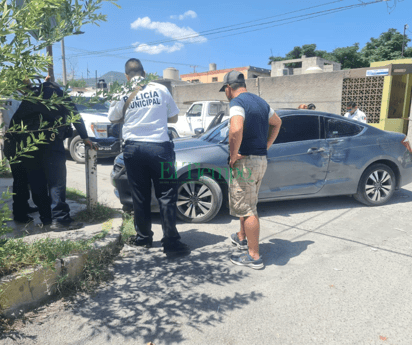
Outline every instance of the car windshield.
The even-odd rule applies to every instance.
[[[99,115],[106,116],[110,106],[109,102],[97,103],[90,103],[91,99],[92,98],[86,97],[79,97],[74,100],[76,104],[76,106],[79,112],[95,113],[95,114]]]
[[[229,129],[228,124],[229,120],[225,120],[225,121],[210,129],[202,135],[201,135],[200,139],[212,142],[221,142],[221,141],[226,139],[227,138]]]

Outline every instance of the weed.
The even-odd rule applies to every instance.
[[[66,188],[66,198],[83,204],[86,204],[86,194],[81,191],[74,188]]]
[[[44,267],[48,267],[54,269],[55,260],[58,258],[62,258],[71,255],[84,252],[90,249],[93,242],[102,238],[107,235],[107,231],[103,231],[102,233],[96,235],[88,240],[76,240],[78,241],[45,238],[32,243],[27,243],[20,239],[10,239],[5,242],[0,253],[0,277],[9,274],[25,267],[40,265]]]
[[[77,221],[90,223],[97,222],[102,222],[109,221],[113,216],[116,211],[108,206],[102,205],[99,202],[94,209],[93,207],[93,210],[88,210],[86,209],[79,212],[75,215],[75,217]]]
[[[130,214],[124,213],[123,216],[123,223],[120,229],[120,231],[122,235],[122,240],[123,242],[127,242],[130,237],[136,235],[136,232],[134,226],[134,218]]]

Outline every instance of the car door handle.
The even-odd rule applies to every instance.
[[[325,150],[324,148],[320,148],[315,147],[308,149],[307,153],[310,154],[324,152]]]

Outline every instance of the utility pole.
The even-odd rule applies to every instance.
[[[96,91],[98,86],[97,75],[97,70],[95,70],[95,75],[96,87]]]
[[[63,85],[66,86],[67,84],[66,67],[65,53],[64,38],[61,41],[62,60],[62,73]]]
[[[55,81],[54,75],[53,60],[53,55],[52,46],[50,45],[46,47],[46,51],[48,56],[51,57],[51,62],[48,67],[48,74],[50,77],[50,81],[53,82]]]
[[[404,53],[405,42],[406,34],[406,29],[408,28],[408,24],[405,24],[404,27],[403,41],[402,44],[402,53],[401,55],[403,59]]]

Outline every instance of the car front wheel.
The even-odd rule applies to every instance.
[[[200,178],[193,180],[183,180],[178,189],[177,212],[177,216],[182,220],[186,222],[196,223],[207,222],[214,218],[221,208],[223,197],[222,191],[218,183],[210,177],[206,176],[201,176]]]
[[[85,145],[83,141],[80,136],[81,135],[76,135],[78,136],[74,137],[70,144],[70,154],[73,160],[74,160],[79,163],[85,163]]]
[[[377,206],[382,205],[389,201],[395,191],[396,183],[396,178],[392,169],[384,164],[374,164],[365,170],[360,180],[357,193],[354,196],[357,201],[369,206]]]

